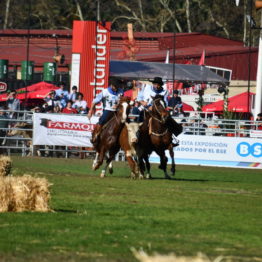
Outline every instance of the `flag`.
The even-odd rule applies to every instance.
[[[167,50],[166,58],[165,63],[168,64],[169,62],[169,50]]]
[[[198,65],[205,65],[205,50],[203,50],[201,57],[199,61]]]

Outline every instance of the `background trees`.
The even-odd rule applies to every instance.
[[[245,16],[249,9],[248,7],[251,0],[240,0],[239,8],[235,6],[235,0],[151,0],[100,0],[100,14],[101,20],[112,21],[112,28],[116,31],[126,31],[126,23],[133,23],[134,31],[157,32],[201,32],[205,33],[242,41],[246,44],[248,40],[247,27]],[[31,29],[68,29],[72,28],[72,20],[96,20],[97,16],[97,1],[91,0],[43,0],[31,1],[31,21],[30,25]],[[26,29],[28,26],[28,20],[29,0],[1,0],[0,19],[0,29]],[[253,34],[252,44],[256,43],[257,32]],[[255,9],[252,16],[256,17]]]

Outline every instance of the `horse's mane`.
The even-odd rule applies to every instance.
[[[153,96],[153,100],[162,99],[164,102],[164,96],[157,94],[154,98]]]
[[[164,100],[164,96],[157,94],[154,98],[153,96],[153,101],[160,99],[164,102],[166,108],[166,101]]]

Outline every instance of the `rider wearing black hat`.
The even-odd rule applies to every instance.
[[[144,94],[143,100],[141,104],[144,106],[151,106],[152,104],[153,98],[157,95],[163,96],[163,99],[166,103],[166,107],[168,103],[168,92],[163,87],[163,81],[161,77],[155,77],[153,81],[150,81],[153,83],[153,87],[148,93]],[[167,124],[169,131],[177,136],[178,135],[182,132],[182,125],[178,124],[171,116],[169,117],[168,118],[166,124]]]

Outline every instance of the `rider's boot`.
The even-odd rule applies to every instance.
[[[96,144],[98,141],[100,134],[102,130],[102,125],[98,124],[95,126],[95,128],[92,134],[91,142],[92,144]]]

